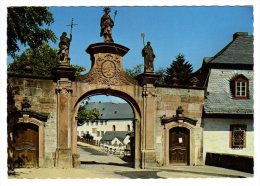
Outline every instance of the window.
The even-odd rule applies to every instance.
[[[96,121],[96,125],[98,125],[98,121]]]
[[[97,131],[97,137],[100,137],[100,131]]]
[[[249,82],[248,80],[244,75],[240,74],[241,75],[237,75],[231,79],[230,85],[231,89],[231,92],[234,98],[241,99],[248,99],[249,97]]]
[[[236,81],[236,92],[235,96],[238,97],[246,97],[246,82],[244,81]]]
[[[239,148],[237,149],[245,148],[246,146],[246,125],[231,125],[230,129],[231,137],[231,148]]]
[[[103,137],[104,133],[104,131],[101,131],[101,137]]]
[[[116,126],[114,124],[113,127],[112,131],[116,131]]]
[[[102,126],[104,121],[103,120],[99,121],[102,123],[100,123]]]
[[[130,125],[128,123],[127,127],[127,131],[130,131]]]

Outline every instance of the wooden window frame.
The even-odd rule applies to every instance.
[[[238,75],[231,79],[230,83],[231,91],[232,95],[234,99],[249,99],[249,81],[244,75],[240,74],[241,75]],[[243,82],[245,86],[244,90],[244,94],[242,94],[243,90],[242,86]],[[237,91],[238,89],[239,86],[239,92]]]
[[[248,88],[248,81],[244,79],[240,79],[239,77],[239,79],[235,81],[235,97],[241,99],[246,99],[248,97],[248,93],[247,88],[248,90],[247,86]],[[244,84],[244,95],[242,94],[243,90],[243,82]],[[238,89],[239,86],[239,92],[237,91]]]
[[[234,125],[230,125],[230,148],[235,149],[242,149],[246,148],[246,141],[247,129],[247,125],[245,125],[239,124],[241,125],[236,124]],[[243,131],[243,144],[239,145],[235,145],[234,142],[234,132],[237,131]],[[240,130],[235,130],[238,129]]]

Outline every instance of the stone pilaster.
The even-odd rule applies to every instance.
[[[61,65],[57,68],[56,68],[54,72],[56,76],[57,80],[56,92],[57,98],[57,146],[55,156],[55,166],[61,168],[69,168],[73,166],[72,155],[71,143],[72,141],[72,114],[71,110],[72,106],[71,104],[72,90],[72,83],[71,78],[72,80],[76,70],[67,65]]]
[[[143,119],[142,123],[143,123],[141,130],[141,137],[142,145],[141,143],[142,163],[142,168],[156,167],[156,163],[155,142],[155,135],[156,113],[156,92],[155,87],[154,85],[156,80],[158,80],[159,76],[152,73],[143,73],[145,74],[141,74],[138,78],[139,82],[143,87],[142,98],[143,96]]]

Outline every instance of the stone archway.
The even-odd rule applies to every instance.
[[[133,97],[132,97],[126,93],[121,91],[110,89],[109,90],[105,89],[94,89],[92,90],[87,92],[82,95],[76,102],[73,109],[73,115],[72,120],[73,118],[72,124],[73,122],[72,133],[72,154],[77,154],[77,114],[80,103],[84,98],[96,95],[109,95],[119,97],[125,100],[131,107],[134,113],[134,123],[135,145],[135,153],[134,158],[135,164],[135,168],[140,168],[141,166],[141,117],[141,110],[138,104]]]
[[[70,66],[62,64],[58,66],[55,70],[57,81],[56,91],[57,95],[57,147],[55,155],[55,165],[59,167],[70,167],[73,165],[72,161],[78,162],[76,150],[76,139],[77,135],[76,130],[76,116],[79,106],[80,101],[87,96],[101,94],[117,96],[122,98],[128,102],[134,110],[135,118],[135,168],[144,168],[155,165],[156,161],[155,145],[154,141],[156,116],[156,93],[154,84],[158,77],[159,76],[152,73],[145,74],[141,74],[138,81],[131,78],[124,71],[122,65],[123,56],[127,53],[129,49],[121,45],[114,43],[97,43],[89,46],[86,51],[90,54],[92,65],[91,70],[85,75],[74,78],[75,71]]]

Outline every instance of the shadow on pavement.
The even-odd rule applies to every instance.
[[[116,174],[127,177],[131,179],[135,179],[139,178],[143,179],[147,179],[151,178],[156,179],[162,178],[160,179],[166,179],[157,175],[157,173],[160,171],[121,171],[119,172],[115,172],[115,174]]]
[[[242,176],[236,175],[230,175],[219,173],[202,172],[200,171],[194,171],[178,170],[167,169],[163,169],[159,171],[175,172],[178,173],[186,173],[197,174],[206,175],[211,176],[209,175],[216,176],[226,177],[235,178],[247,178]]]
[[[131,164],[125,163],[115,163],[111,162],[107,163],[103,163],[94,161],[81,161],[81,165],[107,165],[118,166],[125,167],[129,167],[133,168]]]

